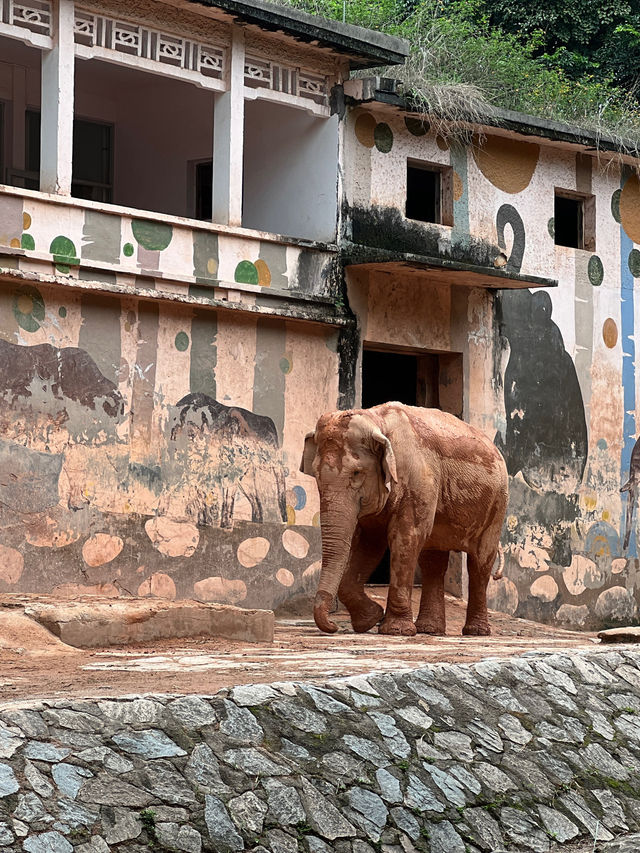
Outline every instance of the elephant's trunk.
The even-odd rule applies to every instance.
[[[341,580],[348,562],[353,538],[357,522],[357,508],[343,505],[321,510],[322,555],[322,566],[320,580],[314,603],[314,619],[319,629],[327,634],[337,632],[337,625],[329,619],[329,612],[332,606]]]

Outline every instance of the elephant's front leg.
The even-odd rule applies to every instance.
[[[444,579],[448,567],[449,551],[422,551],[419,560],[422,577],[422,588],[419,614],[415,624],[418,633],[437,635],[445,635],[446,631],[445,603],[444,598]]]
[[[390,581],[386,613],[379,630],[380,633],[390,635],[415,636],[416,628],[413,620],[412,601],[412,593],[417,561],[425,538],[418,529],[412,513],[405,517],[394,519],[389,531],[389,539],[391,562]]]
[[[382,607],[371,599],[364,591],[364,586],[384,555],[387,545],[385,530],[365,530],[358,524],[353,539],[349,561],[338,590],[338,597],[350,613],[352,625],[355,632],[361,633],[369,630],[380,622],[384,612]]]

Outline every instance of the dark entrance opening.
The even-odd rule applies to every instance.
[[[370,349],[365,346],[362,363],[362,407],[367,408],[386,402],[395,401],[410,405],[441,409],[461,417],[463,409],[463,370],[462,353],[442,353],[408,352]],[[383,558],[368,582],[374,584],[388,584],[390,576],[389,550]]]

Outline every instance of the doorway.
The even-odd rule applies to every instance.
[[[362,407],[367,408],[387,402],[395,401],[410,405],[441,409],[462,418],[463,411],[463,362],[461,353],[429,353],[380,349],[365,345],[362,360]],[[389,550],[387,551],[369,581],[373,584],[388,584],[390,576]]]

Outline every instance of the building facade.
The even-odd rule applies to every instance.
[[[639,478],[634,280],[640,273],[640,188],[632,160],[567,128],[504,115],[455,135],[415,114],[389,81],[350,77],[351,71],[402,63],[408,46],[400,40],[246,0],[80,3],[64,0],[7,0],[0,11],[0,591],[157,595],[271,608],[315,589],[321,562],[316,483],[298,471],[303,438],[324,411],[396,399],[444,408],[480,427],[502,448],[511,476],[510,507],[504,533],[506,576],[489,589],[492,605],[512,613],[577,628],[635,619],[639,600],[635,510]],[[450,583],[462,585],[461,559],[453,557]]]

